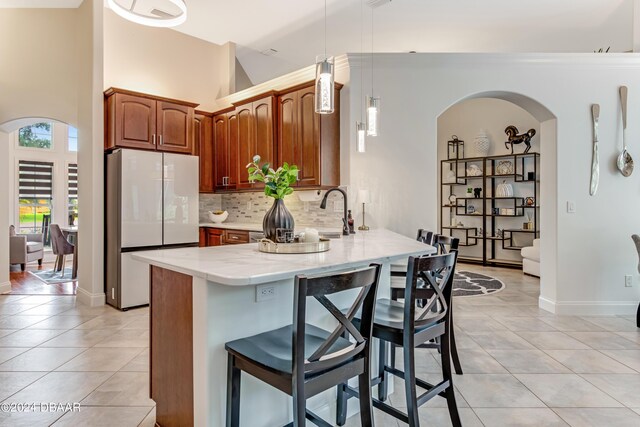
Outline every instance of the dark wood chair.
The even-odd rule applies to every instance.
[[[459,239],[449,236],[436,234],[431,236],[430,244],[437,248],[438,254],[445,254],[458,251],[459,245]],[[450,338],[451,353],[454,367],[456,374],[463,375],[463,371],[457,349],[455,337],[455,332],[453,318],[453,309],[451,304],[449,312],[449,324],[451,325]],[[405,277],[407,272],[396,271],[392,271],[391,299],[396,301],[403,297],[404,287],[402,281],[397,280],[393,280],[393,277]],[[437,348],[440,352],[440,345],[438,341],[431,343],[424,343],[420,348]],[[391,348],[391,366],[395,367],[395,347],[392,343]],[[421,229],[417,235],[420,236]]]
[[[370,351],[373,317],[381,266],[373,263],[370,267],[352,272],[334,275],[310,277],[296,276],[295,280],[293,324],[282,328],[226,343],[228,362],[226,426],[238,427],[240,416],[240,378],[242,370],[293,397],[293,422],[288,426],[305,427],[305,418],[322,427],[329,427],[328,423],[306,409],[306,399],[357,376],[359,380],[361,421],[363,426],[372,426]],[[338,322],[338,326],[331,332],[306,323],[306,299],[313,296]],[[360,289],[351,307],[343,314],[326,296],[354,289]],[[361,316],[357,324],[353,323],[353,318],[359,311]],[[349,334],[355,342],[345,338]]]
[[[450,307],[453,276],[457,252],[447,254],[409,259],[404,298],[402,302],[385,299],[378,300],[375,309],[373,337],[380,339],[380,353],[378,376],[372,381],[372,385],[378,385],[378,399],[373,399],[373,406],[414,427],[419,426],[418,408],[437,395],[446,398],[452,425],[456,427],[461,426],[455,398],[452,378],[449,333],[450,329],[448,312]],[[437,337],[441,338],[441,359],[443,380],[434,385],[415,377],[415,348]],[[407,408],[407,414],[385,403],[390,373],[404,380]],[[348,399],[359,395],[363,390],[356,390],[344,383],[338,387],[337,412],[337,425],[345,425]],[[404,372],[386,364],[386,343],[390,343],[403,347]],[[426,392],[418,396],[416,386],[423,388]],[[417,300],[425,300],[424,307],[418,307]]]

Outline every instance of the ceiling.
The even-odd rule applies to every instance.
[[[379,52],[587,52],[609,47],[615,52],[632,50],[633,44],[633,0],[393,0],[374,10],[374,50]],[[185,0],[188,8],[188,20],[175,30],[221,45],[230,41],[237,43],[237,57],[254,84],[314,63],[316,55],[324,52],[324,0]],[[357,0],[327,0],[327,50],[330,55],[371,50],[371,9]],[[0,0],[0,7],[30,6],[37,7],[76,7],[83,0]],[[361,13],[364,9],[364,45],[361,50]],[[278,52],[271,56],[265,56],[260,52],[273,48]]]
[[[0,8],[77,8],[81,4],[83,0],[0,0]]]
[[[633,0],[482,0],[394,0],[374,10],[374,50],[380,52],[587,52],[611,46],[612,51],[626,51],[632,49],[633,29]],[[254,84],[313,63],[315,56],[324,51],[324,2],[320,0],[251,0],[237,1],[215,0],[186,0],[189,10],[189,18],[176,30],[219,44],[232,41],[238,45],[237,56]],[[328,16],[327,51],[336,54],[350,52],[371,51],[371,9],[364,5],[364,49],[361,49],[361,0],[327,0]],[[274,56],[265,56],[259,52],[272,48],[278,51]]]

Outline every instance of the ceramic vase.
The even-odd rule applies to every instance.
[[[272,240],[273,242],[277,242],[278,233],[277,232],[278,229],[285,229],[293,232],[294,228],[294,219],[293,217],[286,207],[283,199],[275,199],[272,207],[268,210],[263,219],[263,230],[266,239]]]
[[[488,136],[484,130],[481,130],[478,134],[474,139],[475,151],[477,157],[485,157],[489,155],[490,147],[490,140]]]

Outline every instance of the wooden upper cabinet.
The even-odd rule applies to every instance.
[[[281,165],[285,163],[292,164],[297,164],[299,156],[297,142],[298,120],[298,96],[297,92],[293,92],[278,97],[277,103],[278,107],[278,120],[277,145],[278,159],[277,166]]]
[[[214,172],[215,168],[214,161],[214,149],[212,116],[205,114],[195,114],[194,123],[194,143],[198,153],[199,159],[200,176],[199,187],[199,192],[214,192]]]
[[[195,142],[194,127],[194,111],[196,104],[119,89],[110,88],[105,93],[105,150],[117,148],[128,148],[163,151],[186,154],[195,154],[197,150]]]
[[[158,133],[157,150],[176,153],[191,154],[195,153],[194,146],[193,124],[194,116],[194,109],[186,106],[162,101],[157,101],[157,125]]]
[[[315,113],[315,99],[314,86],[310,85],[288,93],[278,96],[278,137],[277,142],[278,162],[277,166],[281,166],[285,162],[298,165],[299,171],[297,187],[325,187],[336,186],[340,184],[340,147],[339,124],[340,117],[339,100],[339,91],[342,86],[336,86],[336,110],[333,114],[323,115]]]
[[[239,122],[237,113],[235,111],[227,113],[228,123],[228,154],[227,178],[226,189],[235,189],[238,184],[238,166],[240,151],[240,139]]]
[[[243,169],[252,159],[254,154],[256,154],[255,149],[254,127],[252,109],[252,104],[247,104],[236,108],[237,132],[237,143],[239,155],[237,162],[236,162],[238,171],[237,188],[251,188],[253,184],[249,182],[248,175]]]
[[[108,123],[105,123],[108,137],[105,143],[105,148],[119,147],[155,150],[156,136],[156,101],[120,93],[116,93],[108,98],[106,108]]]
[[[275,134],[274,111],[273,106],[275,99],[272,95],[269,97],[253,102],[252,106],[254,134],[253,141],[253,153],[247,162],[240,166],[242,172],[248,176],[245,166],[251,161],[254,155],[259,155],[261,164],[268,162],[272,167],[276,166],[277,160],[275,154]],[[258,188],[262,188],[264,183],[254,183],[253,187]]]
[[[298,134],[297,144],[299,153],[297,158],[299,170],[298,181],[298,186],[317,186],[321,185],[321,173],[320,169],[321,155],[321,132],[320,125],[321,115],[315,113],[315,95],[314,87],[310,87],[298,91],[299,99]]]
[[[227,114],[214,115],[213,122],[214,143],[215,151],[215,164],[214,185],[216,190],[224,189],[226,182],[226,177],[228,176],[229,148],[229,131]]]

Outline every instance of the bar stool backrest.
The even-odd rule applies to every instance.
[[[432,323],[444,321],[447,317],[451,299],[452,277],[455,267],[457,252],[426,257],[410,257],[408,266],[404,298],[404,323],[404,331],[413,335],[415,329]],[[421,305],[417,307],[416,300],[421,300]]]
[[[359,356],[366,357],[369,343],[372,335],[373,317],[381,265],[373,264],[369,267],[354,271],[335,275],[309,277],[299,274],[295,279],[293,323],[293,339],[292,356],[294,372],[303,373],[316,372],[332,368],[352,358]],[[338,323],[336,327],[326,340],[305,359],[305,337],[307,302],[307,297],[313,297],[321,304]],[[360,289],[350,308],[345,312],[338,309],[326,296]],[[349,335],[354,342],[352,346],[341,350],[331,351],[332,347],[339,338],[345,334]],[[352,321],[356,313],[361,318],[357,328]]]
[[[433,239],[432,245],[436,247],[438,254],[447,254],[453,251],[457,251],[459,247],[459,239],[454,237],[444,235],[436,234]]]
[[[432,246],[433,242],[434,233],[430,231],[423,229],[418,229],[417,236],[416,240],[423,243],[424,243]]]

